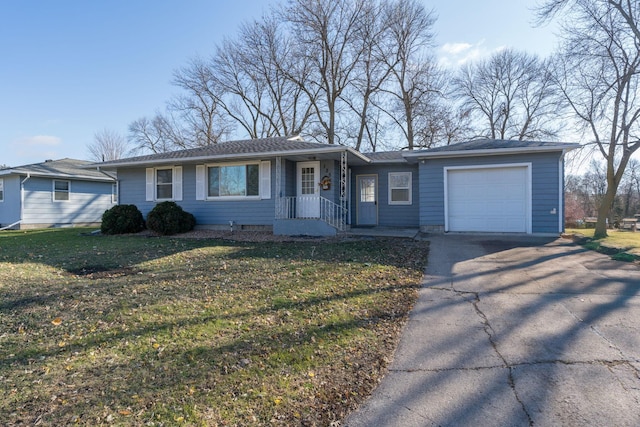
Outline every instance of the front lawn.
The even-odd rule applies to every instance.
[[[223,240],[128,236],[80,236],[81,229],[0,232],[0,418],[4,425],[200,425],[205,426],[288,425],[327,425],[341,419],[373,390],[386,368],[422,278],[428,250],[427,243],[402,240],[325,241],[241,243]]]
[[[637,256],[640,256],[640,231],[635,232],[629,231],[623,231],[613,229],[607,230],[608,236],[607,238],[595,240],[589,243],[592,249],[607,248],[611,248]],[[569,234],[579,234],[585,237],[592,239],[594,234],[595,229],[591,228],[592,229],[568,229],[565,231]]]

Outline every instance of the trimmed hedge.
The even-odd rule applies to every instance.
[[[192,230],[195,226],[195,218],[192,214],[185,211],[178,205],[174,202],[166,201],[157,204],[147,215],[147,227],[151,230],[163,235],[168,235],[186,232]]]
[[[136,233],[144,230],[145,226],[143,215],[135,205],[128,205],[117,205],[106,211],[102,214],[101,233],[110,235],[117,234]]]

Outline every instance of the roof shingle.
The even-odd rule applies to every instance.
[[[124,159],[99,163],[102,165],[107,166],[111,164],[122,163],[123,160],[133,163],[141,163],[149,161],[157,162],[163,160],[170,160],[227,156],[241,156],[244,154],[253,154],[282,152],[303,150],[333,149],[336,147],[325,144],[306,142],[298,138],[284,137],[273,137],[269,138],[240,140],[218,143],[207,146],[162,153],[151,154]]]

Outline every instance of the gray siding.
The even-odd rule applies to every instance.
[[[12,224],[16,222],[20,219],[20,206],[21,202],[20,189],[20,176],[6,176],[1,178],[4,182],[4,198],[2,202],[0,202],[0,225],[4,226]]]
[[[418,227],[419,223],[419,214],[421,195],[419,189],[420,183],[418,165],[398,164],[374,165],[351,167],[351,187],[350,191],[351,197],[351,210],[350,215],[352,224],[357,226],[357,221],[356,184],[358,175],[368,175],[373,174],[377,175],[378,193],[378,225],[392,227]],[[388,176],[389,172],[412,172],[412,205],[390,205],[388,194],[389,187]]]
[[[531,175],[532,182],[531,187],[532,193],[531,197],[532,233],[559,233],[559,216],[562,201],[559,194],[561,179],[559,163],[560,153],[541,153],[539,154],[527,154],[504,156],[492,156],[468,158],[430,159],[420,163],[420,226],[430,228],[444,227],[445,222],[444,205],[444,167],[451,166],[497,165],[513,163],[532,163]],[[554,208],[555,214],[551,213]]]
[[[74,180],[70,180],[70,188],[69,201],[53,201],[53,178],[39,178],[33,177],[25,182],[24,187],[25,191],[23,213],[23,225],[35,225],[44,226],[68,224],[97,223],[101,222],[103,212],[115,205],[112,201],[112,183]]]
[[[217,201],[203,200],[196,200],[196,186],[195,165],[183,165],[183,197],[181,201],[176,201],[184,210],[191,213],[195,216],[197,225],[229,226],[229,221],[233,221],[237,225],[265,225],[272,226],[275,218],[275,162],[271,161],[271,198],[262,200],[223,200]],[[122,168],[117,171],[120,185],[120,204],[135,204],[145,217],[157,203],[153,201],[146,201],[145,168]]]

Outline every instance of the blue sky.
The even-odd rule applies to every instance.
[[[129,123],[143,116],[152,116],[156,110],[162,110],[167,100],[179,91],[171,85],[172,73],[196,55],[207,57],[225,36],[233,37],[242,22],[258,18],[279,1],[259,0],[179,0],[91,0],[39,0],[4,0],[0,6],[0,164],[14,166],[67,157],[82,159],[89,157],[86,148],[98,130],[107,129],[126,135]],[[435,27],[437,52],[442,62],[454,66],[469,59],[485,56],[500,48],[511,47],[545,55],[552,50],[556,41],[552,27],[533,28],[531,9],[537,1],[489,0],[438,0],[425,2],[426,6],[435,10],[438,17]]]

